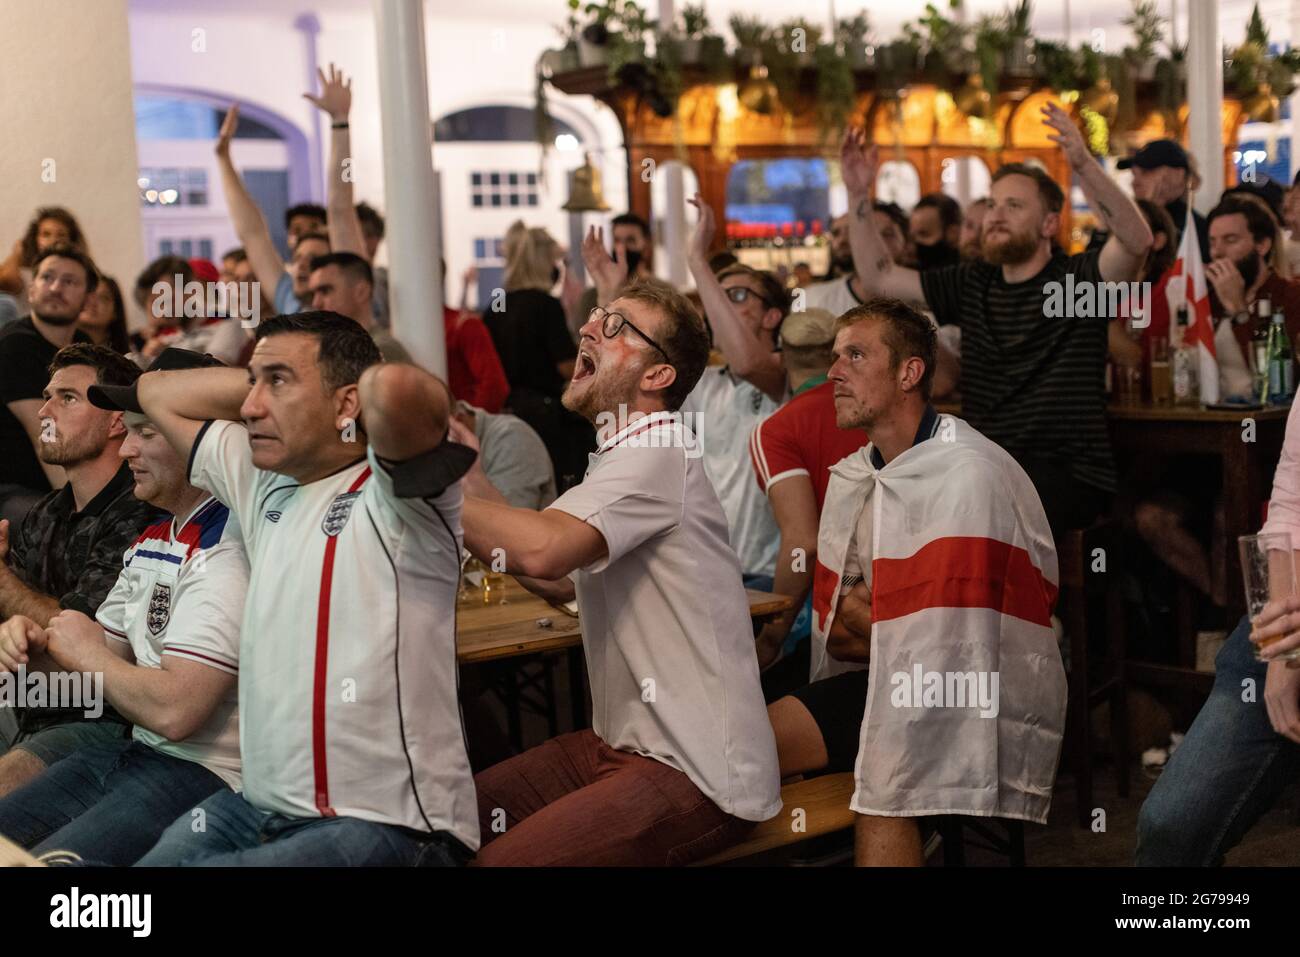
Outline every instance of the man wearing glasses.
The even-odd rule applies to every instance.
[[[687,258],[716,344],[725,359],[725,365],[707,369],[682,407],[696,426],[706,468],[727,518],[731,543],[737,554],[748,586],[771,590],[779,543],[779,530],[767,498],[754,482],[747,445],[754,428],[774,412],[787,397],[787,377],[776,340],[779,327],[790,310],[790,296],[774,275],[739,264],[725,268],[715,277],[707,262],[715,231],[712,209],[697,197],[692,201],[700,214]]]
[[[676,413],[706,367],[709,344],[702,320],[684,296],[656,280],[633,280],[608,307],[594,309],[582,327],[576,368],[561,401],[596,426],[599,445],[583,481],[540,512],[507,506],[475,464],[463,479],[465,545],[480,559],[504,558],[505,567],[541,593],[554,594],[556,579],[573,578],[580,610],[593,704],[593,728],[557,737],[475,776],[483,842],[478,862],[489,865],[679,865],[717,852],[781,809],[775,740],[766,717],[740,565],[728,542],[726,519],[695,449],[695,438]]]

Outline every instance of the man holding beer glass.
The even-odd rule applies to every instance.
[[[1218,865],[1260,817],[1270,809],[1286,786],[1300,777],[1300,660],[1290,660],[1300,652],[1300,600],[1295,585],[1295,550],[1300,544],[1300,418],[1293,406],[1274,482],[1267,520],[1259,535],[1242,537],[1242,562],[1249,609],[1216,657],[1214,689],[1144,804],[1139,815],[1136,863],[1157,866]]]

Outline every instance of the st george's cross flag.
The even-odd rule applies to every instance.
[[[1012,456],[961,419],[943,415],[930,436],[881,466],[871,444],[833,465],[820,527],[814,582],[814,670],[825,651],[840,596],[861,576],[871,592],[870,672],[851,806],[858,813],[882,816],[957,814],[1046,822],[1059,757],[1066,712],[1066,678],[1051,618],[1059,586],[1057,559],[1050,527],[1033,484]],[[869,552],[855,541],[860,529],[871,539]]]
[[[1220,383],[1213,322],[1208,289],[1192,207],[1189,202],[1178,253],[1169,282],[1179,284],[1183,295],[1169,298],[1185,300],[1188,311],[1189,323],[1184,334],[1184,343],[1197,346],[1200,398],[1203,404],[1217,403],[1220,398]]]

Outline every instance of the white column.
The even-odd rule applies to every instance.
[[[1195,208],[1202,213],[1208,212],[1217,201],[1224,187],[1222,123],[1222,61],[1218,0],[1199,0],[1188,4],[1188,49],[1187,58],[1189,125],[1189,148],[1199,162],[1203,183],[1195,198]]]
[[[0,223],[4,223],[3,255],[7,256],[38,206],[65,206],[77,217],[96,265],[129,292],[143,264],[141,221],[128,16],[127,0],[74,0],[53,4],[43,0],[4,0],[0,47],[3,93],[0,97],[0,130],[5,131],[0,156]],[[208,41],[204,30],[187,24],[183,35],[187,48]],[[131,326],[141,325],[130,294],[126,298]]]
[[[310,199],[324,203],[328,194],[328,184],[325,170],[327,163],[325,155],[328,145],[322,136],[321,117],[322,110],[312,109],[310,117]],[[321,25],[315,15],[308,13],[295,18],[293,26],[303,34],[305,61],[305,89],[316,91],[319,84],[317,73],[319,67],[318,54],[318,39]]]
[[[407,0],[373,0],[377,51],[385,182],[386,241],[389,265],[389,301],[393,332],[420,365],[445,378],[447,371],[440,274],[440,251],[436,218],[436,191],[432,159],[432,125],[429,112],[424,30],[424,3]]]
[[[661,233],[667,261],[666,266],[667,281],[674,287],[680,290],[686,287],[689,275],[686,256],[687,242],[687,230],[685,217],[684,171],[681,163],[675,162],[667,165],[662,172],[666,177],[665,186],[666,213],[663,220]],[[659,20],[662,25],[672,25],[675,19],[674,0],[659,0]],[[634,175],[639,175],[639,171],[633,170]]]

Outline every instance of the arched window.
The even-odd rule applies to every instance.
[[[221,178],[211,149],[194,142],[214,143],[226,114],[228,98],[220,94],[183,90],[142,89],[134,97],[139,168],[138,181],[146,255],[152,257],[167,255],[215,260],[239,243],[225,205],[214,188]],[[284,255],[287,251],[284,213],[291,203],[291,187],[296,183],[300,188],[307,182],[306,138],[287,122],[251,104],[241,106],[236,160],[247,187],[265,215],[273,240]]]

